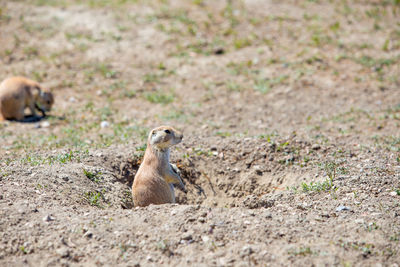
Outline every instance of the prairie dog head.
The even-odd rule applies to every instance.
[[[35,86],[37,96],[36,97],[36,103],[39,109],[43,112],[45,112],[50,111],[54,102],[54,97],[51,91],[46,89],[42,89],[39,85]]]
[[[183,134],[179,131],[169,126],[160,126],[150,131],[150,133],[148,139],[149,144],[154,148],[162,150],[168,148],[181,142],[183,138]]]

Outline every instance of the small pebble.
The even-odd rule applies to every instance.
[[[312,147],[313,150],[318,150],[322,147],[318,144],[313,144]]]
[[[269,212],[265,212],[264,215],[264,217],[267,219],[272,219],[272,213],[268,211]]]
[[[351,208],[346,206],[340,206],[336,208],[337,213],[338,212],[345,211],[351,211]]]
[[[88,231],[82,236],[88,238],[89,239],[93,237],[93,233],[89,231]]]
[[[68,257],[70,253],[68,249],[69,248],[63,247],[58,249],[57,248],[56,253],[63,258],[67,258]]]
[[[54,221],[54,218],[50,215],[46,215],[43,219],[44,222],[47,222]]]
[[[50,125],[51,124],[47,121],[45,121],[41,123],[41,127],[46,128],[48,128]]]
[[[214,54],[219,55],[220,55],[225,53],[225,49],[221,47],[217,47],[219,48],[214,49]]]
[[[210,241],[210,238],[207,236],[205,235],[201,237],[201,238],[204,243],[208,243],[206,242]]]
[[[185,233],[182,235],[182,240],[192,240],[193,238],[192,239],[192,234],[189,232]]]
[[[109,122],[105,121],[102,121],[100,125],[102,127],[100,128],[105,128],[109,127]]]
[[[247,256],[253,253],[254,252],[252,248],[251,247],[246,245],[247,246],[244,246],[240,252],[240,256],[243,257]]]

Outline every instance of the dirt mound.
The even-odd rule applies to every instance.
[[[187,193],[177,191],[177,202],[183,204],[203,204],[207,206],[228,206],[232,207],[240,205],[243,199],[250,195],[262,196],[267,193],[278,191],[283,191],[292,186],[296,186],[303,182],[310,182],[316,175],[320,174],[317,180],[325,180],[323,167],[328,162],[321,162],[321,170],[315,172],[315,166],[307,162],[318,160],[321,155],[321,150],[325,151],[322,155],[327,154],[335,148],[323,148],[319,145],[313,145],[308,142],[298,140],[294,137],[285,139],[265,137],[254,139],[223,138],[221,137],[210,140],[185,140],[183,147],[178,148],[182,153],[180,159],[176,153],[172,152],[172,160],[182,172],[181,176],[187,188]],[[129,191],[132,185],[134,177],[143,157],[143,149],[133,152],[127,151],[125,155],[114,155],[116,148],[111,148],[102,152],[96,152],[100,157],[84,160],[94,166],[83,170],[89,171],[99,183],[112,177],[109,183],[118,182]],[[128,200],[123,199],[123,207],[128,208],[132,207]],[[107,167],[107,171],[96,169],[95,165]],[[337,163],[336,168],[340,168],[341,163]],[[216,144],[208,148],[209,143]],[[96,191],[102,191],[102,185]],[[109,178],[104,174],[112,174]],[[325,156],[324,161],[330,161]],[[116,194],[120,193],[117,189]]]

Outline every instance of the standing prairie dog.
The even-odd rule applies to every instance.
[[[54,101],[53,94],[48,90],[43,89],[37,82],[23,77],[11,77],[4,80],[0,85],[0,121],[7,119],[23,120],[25,116],[24,112],[25,108],[29,108],[33,117],[37,117],[35,109],[39,109],[44,117],[46,111],[50,111]]]
[[[175,196],[173,184],[180,186],[184,190],[184,185],[179,175],[176,166],[169,163],[170,153],[170,147],[181,142],[184,134],[173,128],[168,126],[160,126],[160,127],[153,129],[148,136],[147,147],[143,160],[134,179],[132,190],[133,200],[135,206],[146,206],[150,204],[154,204],[175,203]]]

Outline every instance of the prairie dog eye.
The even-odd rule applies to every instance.
[[[164,130],[165,133],[170,134],[171,132],[171,131],[167,129],[168,130]]]

